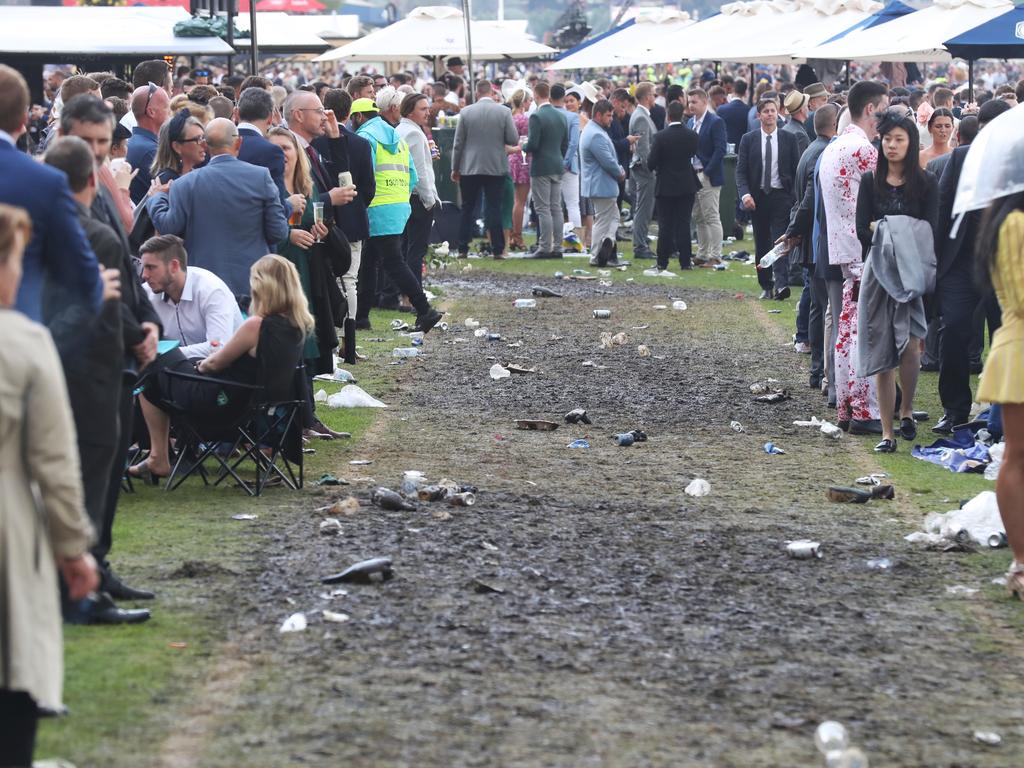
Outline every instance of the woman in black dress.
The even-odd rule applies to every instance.
[[[936,176],[920,167],[919,158],[920,151],[919,138],[911,110],[905,106],[895,106],[881,113],[878,127],[881,144],[876,171],[862,174],[856,212],[856,229],[866,259],[871,248],[877,223],[887,216],[907,216],[926,221],[931,228],[932,238],[928,245],[933,263],[938,226],[938,190]],[[926,329],[912,324],[909,341],[892,359],[893,368],[875,373],[883,438],[875,448],[876,452],[892,453],[896,450],[893,416],[896,406],[896,374],[898,369],[902,392],[899,433],[906,441],[916,438],[916,426],[913,416],[913,405]],[[876,310],[892,313],[895,300],[889,297],[887,306]],[[860,338],[860,357],[865,359],[864,338]],[[919,318],[923,315],[923,302],[921,308],[911,316]],[[924,301],[919,297],[911,300],[916,303]]]
[[[250,272],[251,313],[227,343],[207,358],[188,360],[176,349],[158,357],[146,374],[140,402],[150,436],[151,449],[148,458],[128,470],[133,477],[165,477],[170,473],[169,444],[170,417],[165,410],[167,399],[208,425],[228,425],[240,416],[248,405],[251,391],[232,388],[215,382],[185,380],[168,375],[168,371],[198,372],[219,379],[263,386],[269,400],[293,399],[302,394],[293,392],[296,365],[301,361],[306,336],[312,332],[314,323],[294,265],[279,255],[269,254],[254,263]]]

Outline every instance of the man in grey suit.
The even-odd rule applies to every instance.
[[[235,294],[249,294],[249,272],[251,265],[288,236],[289,228],[279,194],[268,170],[236,159],[242,142],[237,129],[230,120],[219,118],[208,123],[206,130],[207,146],[211,159],[206,167],[191,171],[167,186],[155,185],[146,207],[159,233],[181,235],[193,264],[209,270],[222,279]]]
[[[484,218],[494,258],[503,258],[505,245],[502,223],[502,209],[505,177],[508,173],[508,161],[505,147],[518,145],[519,139],[510,110],[492,99],[493,87],[489,80],[480,80],[476,86],[477,102],[460,111],[453,148],[451,179],[459,184],[462,202],[458,250],[461,258],[467,256],[475,219],[475,212],[482,192],[484,196]]]
[[[635,88],[636,107],[630,119],[629,134],[639,136],[631,163],[630,177],[634,188],[633,235],[634,259],[656,259],[649,246],[648,231],[654,208],[655,182],[654,173],[648,169],[648,160],[656,127],[650,115],[650,109],[655,103],[654,83],[642,82]]]

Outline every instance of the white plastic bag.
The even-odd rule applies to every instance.
[[[359,407],[384,408],[388,406],[370,395],[358,385],[348,384],[337,393],[330,395],[327,399],[327,405],[331,408],[350,408]]]
[[[700,478],[696,478],[688,484],[688,486],[684,489],[686,494],[696,497],[700,497],[708,495],[710,492],[710,484],[705,480]]]
[[[932,543],[943,540],[955,540],[958,533],[965,532],[974,543],[987,547],[990,536],[1006,532],[999,511],[995,492],[987,491],[980,493],[965,504],[963,508],[944,513],[931,513],[924,519],[923,532],[916,532],[905,537],[906,541]]]

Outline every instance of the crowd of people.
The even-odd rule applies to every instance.
[[[60,710],[60,621],[103,625],[146,621],[149,610],[120,608],[117,600],[154,600],[153,592],[123,583],[108,559],[121,483],[166,478],[172,471],[171,416],[182,409],[209,423],[231,423],[249,402],[223,382],[238,382],[303,400],[302,431],[307,440],[340,438],[316,416],[311,377],[334,371],[335,355],[356,362],[355,329],[370,327],[370,307],[401,308],[415,314],[414,330],[427,334],[442,318],[423,289],[424,262],[441,199],[434,168],[441,155],[433,131],[455,126],[449,166],[462,198],[456,252],[466,258],[473,248],[482,209],[487,253],[496,260],[517,249],[536,259],[562,259],[567,233],[601,266],[620,264],[619,243],[632,241],[632,258],[651,260],[650,276],[721,264],[724,239],[752,229],[761,299],[784,301],[802,284],[794,352],[810,354],[810,388],[820,390],[845,431],[881,436],[875,451],[892,452],[918,434],[914,398],[919,370],[937,364],[944,413],[932,430],[946,435],[971,417],[970,375],[987,326],[996,333],[978,398],[1002,406],[989,428],[1005,431],[1006,451],[997,491],[1014,557],[1010,588],[1024,595],[1024,411],[1021,384],[1024,212],[1019,194],[957,224],[951,210],[965,155],[978,132],[1024,97],[1024,84],[999,83],[995,92],[967,105],[946,87],[907,88],[864,78],[847,89],[764,78],[753,87],[741,78],[704,71],[698,82],[560,82],[538,77],[470,80],[457,57],[438,81],[422,83],[409,73],[306,82],[302,76],[216,76],[207,68],[174,73],[163,59],[135,65],[130,83],[110,73],[50,75],[45,110],[30,105],[28,84],[16,70],[0,65],[0,324],[4,329],[0,461],[4,507],[0,582],[29,585],[0,594],[0,748],[19,765],[29,765],[38,714]],[[735,155],[736,207],[722,210],[728,155]],[[996,288],[995,295],[974,279],[980,263]],[[523,234],[532,221],[538,236],[530,249]]]

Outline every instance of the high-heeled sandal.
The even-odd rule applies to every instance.
[[[1024,600],[1024,563],[1019,563],[1014,560],[1006,575],[1006,586],[1009,596],[1020,600]]]

